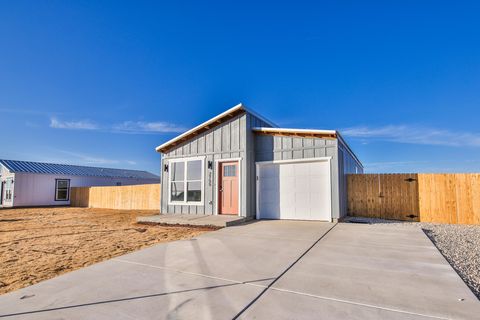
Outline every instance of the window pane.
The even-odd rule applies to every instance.
[[[195,181],[197,182],[188,182],[187,187],[187,201],[198,202],[202,201],[201,200],[201,182],[199,181]]]
[[[172,162],[171,165],[171,172],[172,176],[171,180],[174,181],[183,181],[184,179],[184,169],[185,163],[183,162]]]
[[[202,166],[202,161],[200,160],[196,160],[192,161],[188,161],[187,164],[187,180],[201,180]]]
[[[57,190],[57,200],[67,200],[68,198],[68,191],[67,189],[63,189],[61,190]]]
[[[66,180],[57,180],[57,188],[68,188],[68,181]]]
[[[227,165],[225,166],[224,167],[224,176],[227,177],[232,177],[236,176],[236,165]]]
[[[171,201],[184,201],[184,183],[182,182],[172,182],[171,185]]]

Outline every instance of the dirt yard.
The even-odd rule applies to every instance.
[[[208,228],[146,225],[136,224],[136,216],[151,215],[157,213],[150,211],[132,211],[103,209],[69,208],[57,208],[0,209],[0,294],[22,288],[67,272],[158,243],[194,237],[212,229]]]

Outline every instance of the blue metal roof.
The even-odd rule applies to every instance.
[[[146,171],[105,168],[60,164],[44,163],[37,162],[10,160],[0,160],[0,163],[6,167],[11,173],[25,173],[48,174],[70,175],[79,176],[105,177],[116,178],[156,179],[154,180],[159,180],[159,176],[158,176]]]

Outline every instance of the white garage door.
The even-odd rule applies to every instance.
[[[330,160],[307,159],[288,162],[257,162],[257,218],[262,219],[286,219],[331,221],[331,195]]]

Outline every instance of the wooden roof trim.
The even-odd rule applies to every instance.
[[[334,134],[322,134],[302,133],[281,132],[271,132],[255,131],[255,134],[261,135],[280,136],[296,137],[313,138],[335,139],[338,137]]]
[[[272,122],[246,107],[241,103],[235,106],[212,118],[203,123],[168,141],[159,146],[154,149],[158,152],[164,153],[171,149],[172,146],[176,146],[180,141],[186,141],[185,137],[187,140],[193,137],[192,133],[197,132],[197,134],[206,130],[208,130],[226,121],[225,119],[230,119],[234,117],[240,113],[238,112],[247,112],[260,119],[272,127],[276,127],[276,125]]]
[[[337,131],[333,130],[327,130],[305,129],[278,128],[261,127],[257,127],[252,129],[256,134],[270,135],[285,136],[304,137],[321,138],[326,138],[337,139]]]
[[[230,120],[236,116],[243,114],[246,112],[244,109],[237,109],[230,113],[222,116],[215,119],[213,123],[204,124],[203,126],[199,127],[194,131],[188,132],[178,137],[173,141],[170,142],[164,146],[157,147],[156,151],[158,152],[165,153],[183,143],[197,136],[218,126],[225,122]]]

